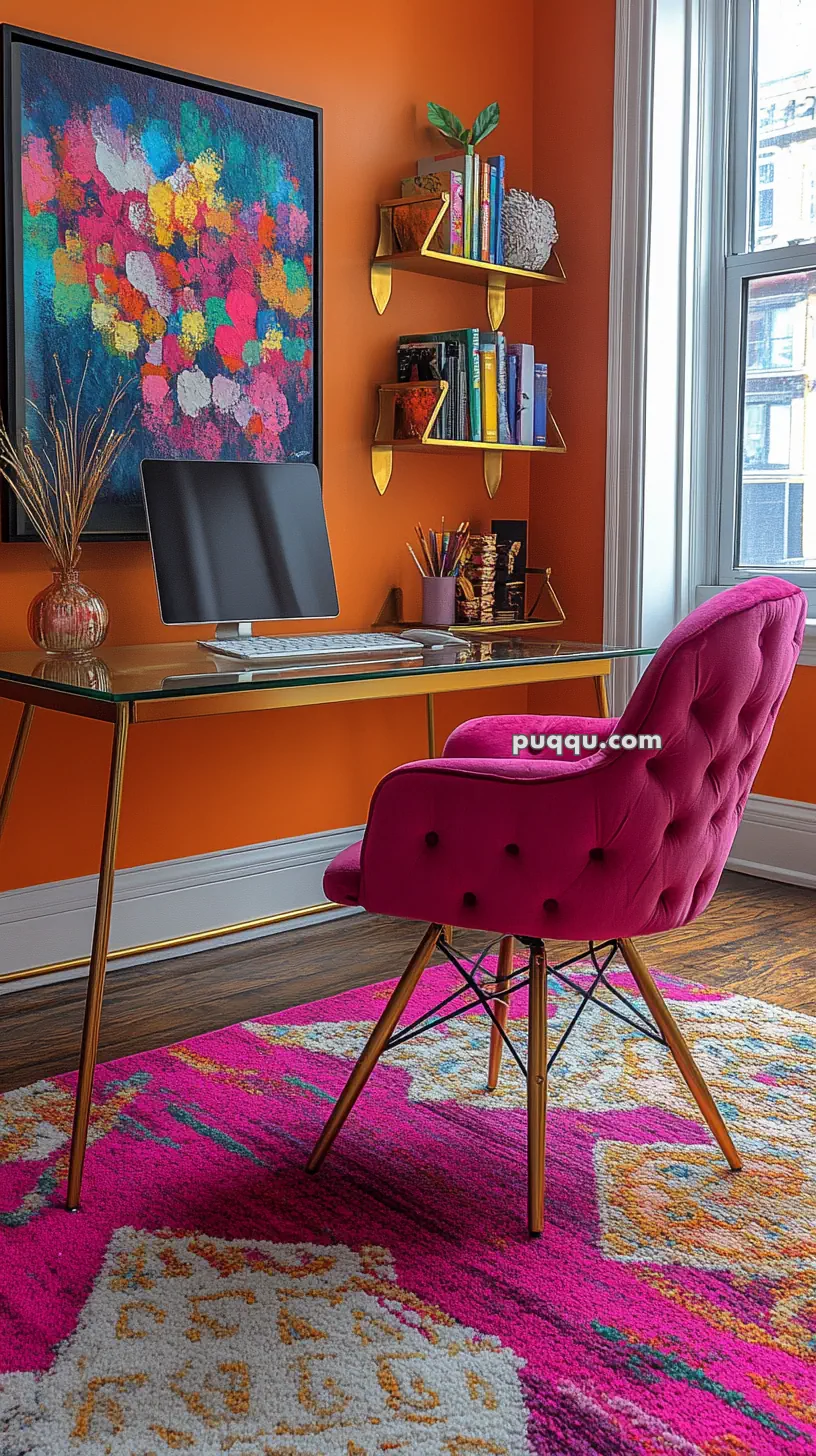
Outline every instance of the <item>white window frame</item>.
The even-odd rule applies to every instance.
[[[741,277],[773,272],[781,260],[776,250],[740,257],[729,230],[731,217],[748,218],[748,189],[753,186],[753,156],[745,145],[743,176],[725,166],[733,116],[751,114],[734,93],[750,82],[750,28],[755,22],[755,0],[617,0],[608,375],[604,631],[606,640],[654,647],[694,605],[759,571],[733,568],[733,525],[737,486],[737,431],[740,426]],[[612,700],[620,712],[638,679],[637,659],[618,659],[612,670]],[[816,666],[816,582],[799,664]],[[653,298],[659,294],[661,328],[656,331]],[[816,253],[810,246],[799,249],[804,267]],[[721,542],[730,543],[723,570]]]
[[[730,57],[730,96],[722,99],[729,110],[728,123],[729,142],[726,185],[722,192],[724,204],[723,231],[726,240],[724,314],[712,309],[709,329],[724,338],[722,402],[722,445],[719,472],[707,488],[711,491],[710,528],[717,533],[717,586],[722,588],[769,572],[798,584],[808,592],[810,616],[816,616],[816,569],[790,568],[780,564],[735,566],[741,474],[742,414],[746,351],[745,334],[747,289],[752,280],[800,270],[816,269],[816,244],[800,244],[750,252],[755,182],[755,136],[754,53],[759,0],[733,0],[726,34]],[[704,587],[700,595],[709,595],[712,589]]]

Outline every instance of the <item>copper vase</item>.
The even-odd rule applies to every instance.
[[[79,580],[78,570],[53,567],[53,582],[36,596],[30,604],[28,615],[28,630],[35,644],[49,654],[80,657],[93,653],[103,643],[108,627],[108,610],[103,600]]]

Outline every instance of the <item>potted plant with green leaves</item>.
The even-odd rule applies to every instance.
[[[427,108],[428,120],[444,137],[456,147],[460,147],[468,154],[473,154],[477,145],[482,141],[499,125],[500,109],[497,102],[491,103],[478,114],[470,128],[466,128],[457,116],[449,110],[431,101]]]

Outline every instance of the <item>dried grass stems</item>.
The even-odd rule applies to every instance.
[[[108,402],[80,422],[81,400],[90,361],[88,354],[73,406],[69,403],[58,358],[54,357],[60,392],[56,400],[52,397],[46,414],[30,401],[46,432],[43,447],[34,448],[28,430],[21,431],[19,445],[11,438],[4,421],[0,420],[0,475],[8,482],[36,530],[52,554],[58,567],[66,571],[76,569],[81,550],[80,537],[86,526],[96,498],[120,452],[132,436],[133,410],[123,428],[113,428],[112,420],[132,381],[119,378]]]

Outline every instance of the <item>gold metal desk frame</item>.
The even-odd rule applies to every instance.
[[[115,861],[128,737],[130,725],[172,719],[351,701],[425,697],[428,753],[435,757],[434,698],[442,693],[587,678],[594,680],[599,714],[609,716],[606,683],[615,649],[549,643],[549,660],[466,662],[394,674],[392,664],[382,664],[367,676],[308,683],[290,679],[227,691],[223,686],[193,695],[167,689],[158,696],[140,696],[138,654],[152,654],[151,662],[168,674],[202,674],[202,655],[193,645],[111,649],[111,658],[133,654],[133,687],[125,693],[85,693],[39,675],[35,653],[0,654],[0,697],[22,703],[22,710],[0,797],[0,835],[4,828],[35,711],[42,708],[112,723],[114,729],[93,935],[89,962],[77,961],[32,969],[27,976],[90,964],[69,1166],[66,1206],[70,1211],[79,1208],[106,972],[114,883]],[[116,959],[259,927],[332,909],[331,901],[283,914],[163,942],[111,952]],[[581,658],[568,657],[570,650],[588,654]]]

